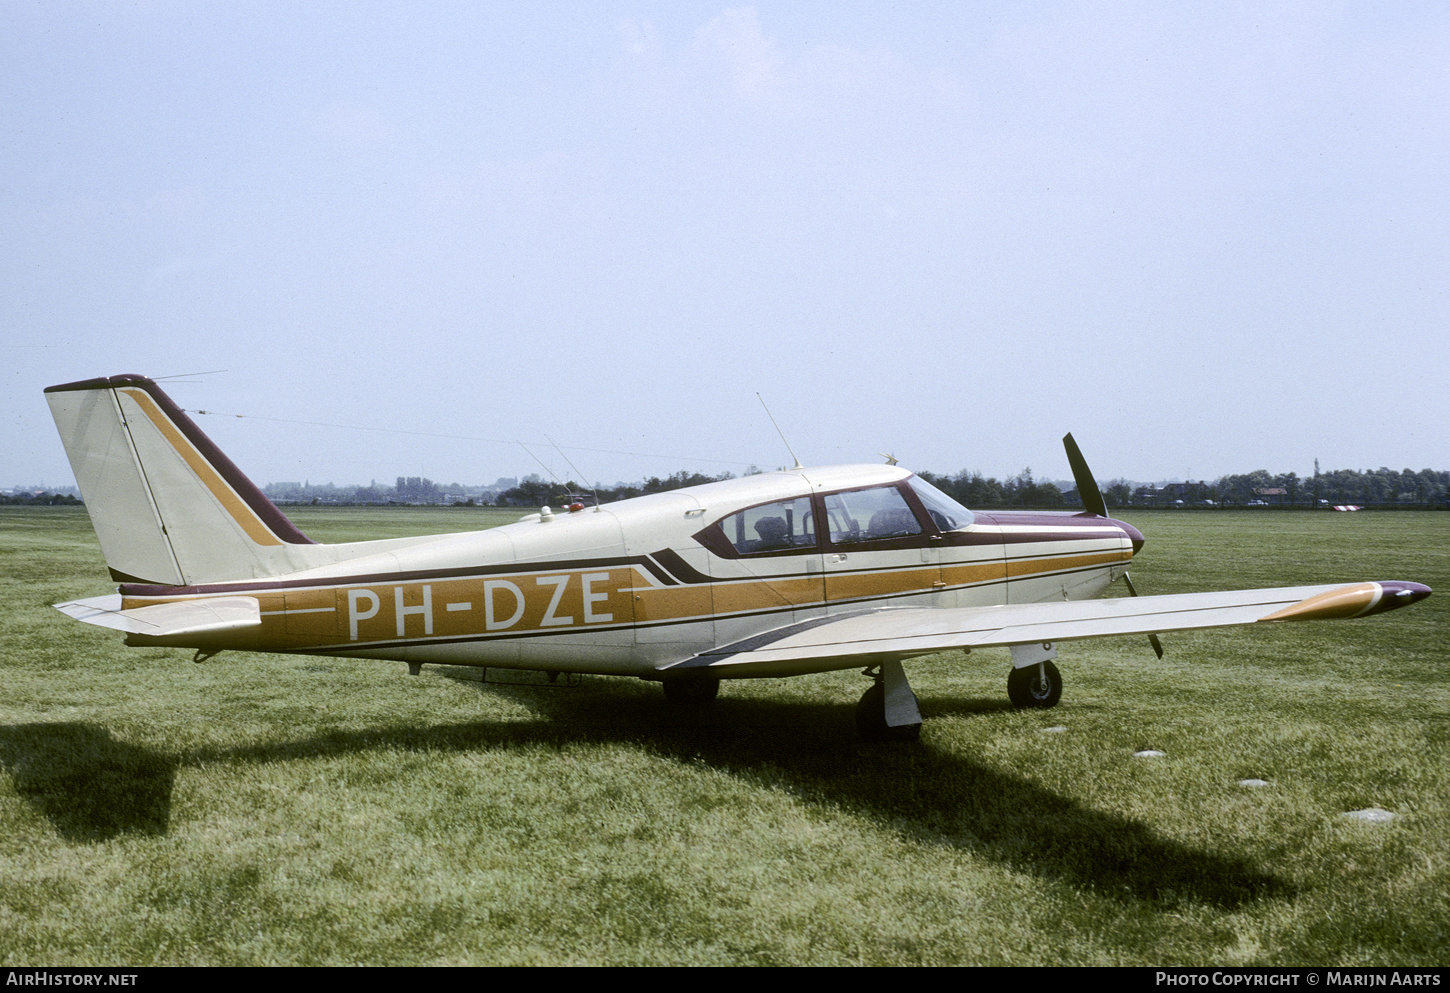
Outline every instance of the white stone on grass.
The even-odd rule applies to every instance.
[[[1243,779],[1238,781],[1238,785],[1245,787],[1255,788],[1262,787],[1269,785],[1267,781],[1255,778]]]
[[[1375,807],[1360,810],[1345,812],[1341,816],[1373,823],[1385,823],[1399,816],[1390,811]]]
[[[1161,751],[1152,749],[1146,749],[1134,753],[1134,757],[1145,758],[1165,757],[1165,753]]]
[[[1055,726],[1046,728],[1039,729],[1038,733],[1050,734],[1057,733],[1063,733],[1068,729],[1064,726]]]

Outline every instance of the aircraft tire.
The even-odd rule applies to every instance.
[[[1011,669],[1008,680],[1008,695],[1013,705],[1019,708],[1050,708],[1058,704],[1063,688],[1062,676],[1051,660],[1040,664],[1046,675],[1045,685],[1040,677],[1038,664]]]
[[[898,726],[887,726],[885,719],[885,691],[882,683],[878,681],[865,691],[857,704],[855,717],[858,734],[865,741],[915,742],[919,740],[921,727],[920,723]]]
[[[692,705],[697,706],[712,703],[718,696],[721,680],[709,678],[690,678],[688,679],[672,679],[663,681],[663,688],[667,702],[676,705]]]

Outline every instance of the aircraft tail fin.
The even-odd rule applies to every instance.
[[[116,581],[178,586],[277,576],[308,566],[306,549],[315,544],[298,530],[151,379],[133,374],[51,386],[45,392],[111,574]]]

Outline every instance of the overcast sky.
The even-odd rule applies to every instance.
[[[594,481],[790,464],[758,391],[805,464],[871,461],[890,451],[911,468],[1069,478],[1059,439],[1072,430],[1100,479],[1208,478],[1258,469],[1450,467],[1450,4],[1430,3],[759,3],[744,8],[692,2],[0,2],[0,485],[73,482],[41,392],[48,385],[104,375],[221,372],[166,384],[180,406],[247,416],[195,418],[254,480],[351,483],[409,475],[472,483],[543,470],[518,441],[561,476],[574,476],[548,438]]]

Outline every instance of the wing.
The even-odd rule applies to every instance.
[[[1390,581],[1314,586],[960,608],[884,608],[809,620],[705,652],[673,665],[670,669],[720,669],[722,676],[781,676],[903,659],[955,648],[993,647],[1270,622],[1358,617],[1406,606],[1429,595],[1431,589],[1415,582]]]

